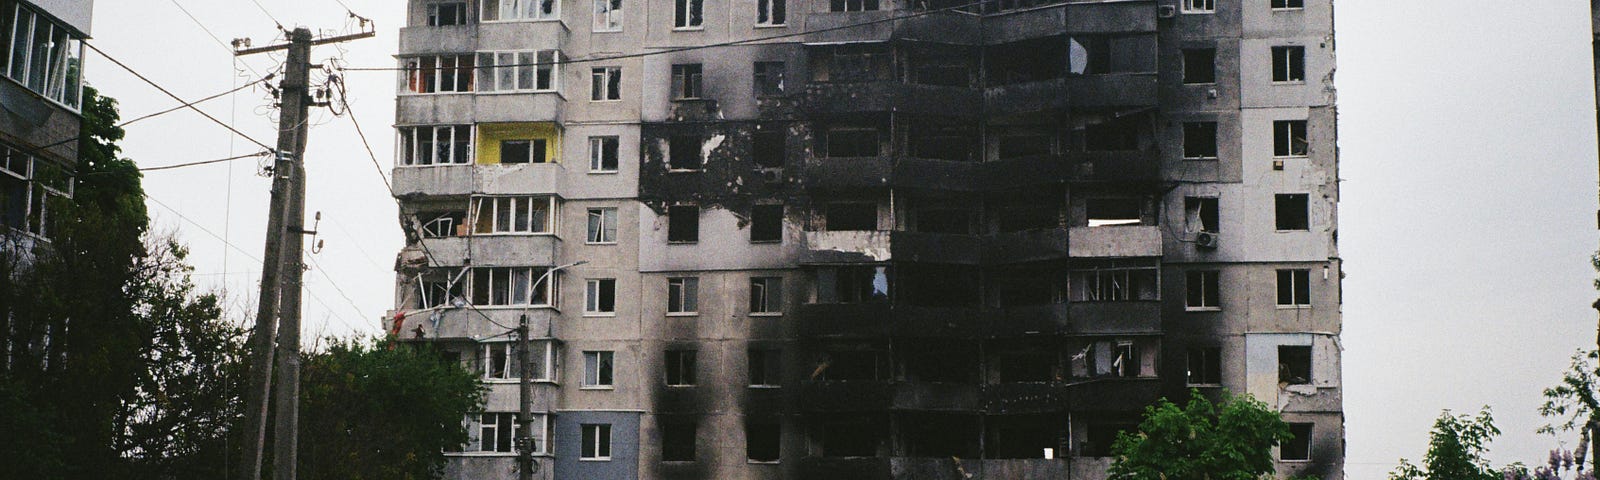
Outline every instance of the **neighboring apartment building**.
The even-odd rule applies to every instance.
[[[469,418],[474,441],[450,459],[450,478],[511,478],[518,374],[533,374],[539,478],[928,478],[1104,478],[1111,440],[1158,397],[1186,398],[1188,391],[1249,393],[1282,411],[1297,438],[1277,450],[1279,474],[1342,479],[1343,433],[1339,346],[1341,262],[1336,249],[1337,167],[1332,0],[584,0],[410,0],[399,52],[398,144],[394,183],[409,241],[398,262],[396,333],[434,343],[482,373],[491,391],[484,413]],[[535,371],[517,372],[509,330],[526,314],[533,326]],[[554,266],[585,263],[542,278]]]
[[[82,40],[89,36],[92,0],[0,0],[0,248],[21,248],[28,251],[38,240],[49,238],[48,221],[52,199],[71,197],[77,157],[78,137],[82,119],[79,109],[82,74]]]

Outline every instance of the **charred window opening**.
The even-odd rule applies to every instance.
[[[1220,310],[1220,272],[1215,270],[1191,270],[1186,273],[1186,310]]]
[[[1067,70],[1067,58],[1061,54],[1062,49],[1058,39],[1053,41],[1043,39],[990,47],[985,57],[988,81],[994,85],[1005,85],[1044,81],[1062,78]]]
[[[753,67],[754,81],[754,92],[759,96],[779,96],[785,94],[785,69],[785,63],[780,61],[763,61],[754,63]],[[783,0],[777,0],[780,5]]]
[[[699,99],[702,94],[702,64],[676,64],[671,66],[673,98],[678,100]]]
[[[1187,362],[1186,383],[1191,386],[1210,386],[1222,384],[1221,373],[1221,347],[1197,347],[1188,349],[1187,356]]]
[[[1310,346],[1278,346],[1279,374],[1279,383],[1290,385],[1303,385],[1310,384],[1312,379],[1312,351]]]
[[[668,208],[668,242],[673,243],[694,243],[699,241],[699,222],[700,210],[698,206],[692,205],[675,205]]]
[[[1304,231],[1309,230],[1308,194],[1275,194],[1275,223],[1277,231]]]
[[[1289,423],[1289,431],[1293,438],[1283,443],[1280,449],[1280,460],[1287,461],[1310,461],[1313,441],[1312,436],[1315,424],[1310,423]]]
[[[1219,221],[1219,200],[1214,197],[1185,197],[1185,208],[1186,228],[1187,232],[1220,232]]]
[[[663,415],[658,417],[658,426],[660,430],[661,449],[662,461],[670,462],[679,461],[685,462],[694,461],[696,456],[697,427],[695,419],[691,417]]]
[[[749,379],[748,384],[753,387],[779,387],[782,382],[782,363],[780,350],[749,349],[748,353],[747,364]]]
[[[999,381],[1006,383],[1041,383],[1059,380],[1057,369],[1059,362],[1059,357],[1056,352],[1044,350],[1002,351],[998,356],[998,367]]]
[[[1183,84],[1211,84],[1216,83],[1216,48],[1185,48],[1183,52],[1183,65],[1184,69]]]
[[[979,453],[979,425],[977,416],[930,413],[909,413],[900,418],[900,437],[907,456],[922,458],[977,458]]]
[[[1153,301],[1159,299],[1158,294],[1157,270],[1153,268],[1113,268],[1109,269],[1083,270],[1070,272],[1069,279],[1070,301],[1077,302]]]
[[[823,420],[821,443],[822,457],[876,457],[879,453],[879,448],[883,443],[887,427],[882,419],[869,416],[842,416],[838,418]]]
[[[818,303],[828,304],[835,303],[873,303],[889,301],[890,285],[887,266],[864,265],[866,266],[848,266],[818,269],[817,285]]]
[[[1280,120],[1274,122],[1274,157],[1299,157],[1307,155],[1309,146],[1307,134],[1307,122],[1303,120]]]
[[[976,57],[968,54],[953,54],[943,51],[918,49],[911,52],[910,83],[935,86],[968,87],[972,85],[972,66],[971,59]]]
[[[1037,459],[1059,457],[1057,453],[1064,445],[1068,436],[1066,431],[1067,419],[1054,415],[1014,415],[990,417],[987,421],[987,428],[985,442],[987,459]]]
[[[1074,74],[1103,74],[1112,72],[1113,56],[1111,42],[1111,38],[1104,36],[1080,36],[1069,38],[1069,69]]]
[[[749,308],[751,314],[778,314],[782,312],[783,306],[783,290],[781,277],[753,277],[750,281],[750,289]]]
[[[1310,274],[1308,269],[1295,269],[1291,270],[1277,270],[1277,305],[1281,307],[1305,307],[1310,305]]]
[[[1068,38],[1067,47],[1070,73],[1077,75],[1090,75],[1139,72],[1154,72],[1156,43],[1154,35],[1087,35]]]
[[[748,417],[745,424],[745,437],[748,462],[771,463],[780,461],[781,445],[781,422],[776,418]]]
[[[1055,273],[1045,269],[1010,269],[996,272],[993,280],[995,296],[1000,307],[1014,307],[1047,305],[1057,303],[1064,298],[1054,281],[1044,280],[1058,277]]]
[[[1213,160],[1218,158],[1218,139],[1216,122],[1190,122],[1183,125],[1183,158],[1190,160]]]
[[[702,167],[703,161],[702,157],[705,140],[699,136],[678,135],[670,137],[668,148],[668,169],[675,171],[699,171]]]
[[[1085,204],[1086,210],[1087,226],[1092,227],[1133,225],[1138,225],[1142,223],[1143,200],[1138,198],[1092,198],[1087,200]]]
[[[460,236],[465,236],[467,232],[465,228],[465,212],[458,211],[440,212],[418,213],[417,218],[420,223],[423,238],[444,238]]]
[[[752,136],[753,145],[752,156],[755,164],[758,168],[769,169],[781,169],[784,165],[787,156],[786,147],[786,134],[779,128],[770,128],[766,130],[755,132]]]
[[[832,127],[827,132],[826,146],[828,157],[876,157],[880,155],[880,135],[877,129],[869,127]]]
[[[971,342],[953,341],[925,340],[908,346],[911,348],[901,350],[904,372],[907,381],[917,382],[960,383],[970,384],[977,383],[979,379],[977,366],[981,364],[977,345]]]
[[[750,241],[754,243],[767,242],[782,242],[782,226],[784,205],[759,204],[751,207]]]
[[[899,282],[900,294],[898,304],[941,307],[954,307],[977,306],[980,301],[980,274],[977,268],[969,266],[926,264],[910,264],[897,267],[897,275]]]
[[[975,161],[979,160],[978,147],[978,136],[970,127],[955,125],[925,124],[913,127],[908,133],[908,139],[911,155],[917,158],[953,161]]]
[[[994,213],[997,221],[997,226],[1000,232],[1016,232],[1034,230],[1054,229],[1060,227],[1060,214],[1058,201],[1052,198],[1036,198],[1006,202]]]
[[[925,233],[953,234],[968,235],[976,233],[976,223],[977,213],[969,210],[949,208],[924,208],[915,211],[915,231]]]
[[[876,381],[892,379],[887,353],[879,350],[834,350],[821,355],[811,376],[812,381]]]
[[[665,354],[665,381],[667,386],[692,386],[696,384],[696,375],[697,367],[696,363],[697,352],[693,350],[667,350]]]
[[[1112,447],[1119,433],[1126,432],[1132,434],[1138,433],[1138,425],[1134,423],[1091,423],[1087,425],[1086,439],[1080,446],[1080,455],[1087,457],[1110,457],[1112,453]]]
[[[824,54],[816,56],[812,63],[813,81],[824,83],[856,83],[888,81],[893,79],[892,56],[887,46],[881,45],[830,46]]]
[[[1305,47],[1301,46],[1276,46],[1271,48],[1272,54],[1273,82],[1303,82],[1305,78],[1305,67],[1304,63]]]
[[[1037,133],[1011,133],[1000,135],[998,145],[998,158],[1003,159],[1009,159],[1053,155],[1055,144],[1055,137],[1049,134]]]
[[[878,207],[876,203],[854,202],[833,202],[826,205],[825,215],[826,231],[878,231]]]
[[[1125,151],[1139,150],[1139,137],[1140,125],[1136,118],[1121,118],[1088,125],[1082,130],[1084,150],[1094,152]]]

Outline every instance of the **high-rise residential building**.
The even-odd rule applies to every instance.
[[[1296,437],[1273,452],[1279,474],[1342,479],[1343,433],[1339,346],[1341,261],[1336,248],[1338,198],[1332,0],[410,0],[400,39],[395,184],[408,244],[400,254],[392,332],[436,346],[482,374],[490,392],[484,411],[467,419],[474,441],[450,455],[449,478],[513,478],[518,379],[531,375],[538,478],[827,479],[1104,478],[1112,440],[1158,398],[1245,392],[1281,411]],[[525,315],[531,324],[534,368],[520,372],[510,330]]]
[[[82,118],[79,108],[83,66],[82,41],[89,35],[93,2],[89,0],[0,0],[0,248],[28,251],[41,240],[49,239],[49,221],[52,199],[71,198],[78,155],[78,139]]]

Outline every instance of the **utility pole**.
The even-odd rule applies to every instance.
[[[313,105],[310,88],[310,47],[317,45],[371,37],[375,31],[315,40],[309,29],[301,27],[289,32],[289,44],[237,50],[236,56],[282,50],[288,52],[279,94],[280,120],[271,207],[269,215],[260,302],[252,354],[254,361],[247,398],[247,441],[244,460],[240,464],[239,480],[260,480],[264,453],[268,393],[275,393],[272,403],[275,407],[273,469],[275,480],[293,480],[297,477],[298,399],[299,394],[301,295],[304,267],[302,259],[305,234],[312,233],[304,229],[305,175],[304,153],[307,143],[309,107]],[[276,352],[271,348],[276,338]]]
[[[519,366],[519,431],[516,441],[516,447],[518,451],[518,466],[519,480],[532,480],[532,446],[531,426],[532,371],[530,330],[528,314],[524,313],[520,316],[517,332],[518,338],[517,359]]]

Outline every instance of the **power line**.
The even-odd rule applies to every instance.
[[[262,82],[270,80],[275,75],[269,74],[268,76],[246,84],[228,91],[176,106],[168,109],[145,115],[129,120],[118,123],[114,126],[120,128],[136,122],[162,115],[186,108],[234,93]],[[32,149],[37,153],[42,153],[44,150],[71,142],[80,140],[78,137],[70,137]]]
[[[252,142],[265,149],[275,151],[273,147],[253,138],[230,125],[195,107],[192,102],[186,101],[132,68],[101,50],[85,40],[84,45],[131,74],[170,97],[184,104],[184,106],[198,113],[214,123],[227,129],[235,134]]]
[[[623,59],[637,58],[722,47],[746,45],[768,41],[856,28],[960,10],[965,8],[982,5],[989,0],[981,0],[972,3],[896,16],[875,20],[832,27],[701,45],[670,48],[647,52],[611,55],[584,58],[560,59],[545,62],[485,65],[474,65],[470,67],[452,67],[457,70],[470,69],[474,70],[495,68],[562,65],[601,62]],[[342,70],[357,71],[412,71],[417,69],[404,67],[347,67]]]
[[[250,154],[234,156],[225,158],[192,162],[170,165],[151,167],[142,167],[138,169],[142,172],[156,171],[211,164],[261,156],[269,155],[273,152],[267,151],[262,151]]]
[[[189,11],[175,0],[168,0],[175,6],[196,25],[232,56],[234,50],[228,43],[224,42],[207,27],[204,23],[200,21]],[[248,64],[240,62],[244,66],[259,77],[263,75]]]
[[[275,24],[280,31],[287,32],[287,30],[282,23],[274,16],[257,0],[251,0],[252,3]]]

